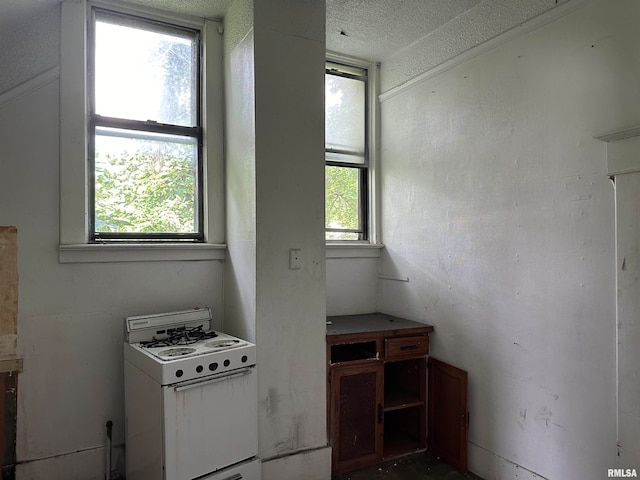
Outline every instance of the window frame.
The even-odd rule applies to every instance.
[[[223,152],[223,66],[222,24],[218,21],[168,14],[150,8],[117,5],[108,1],[66,0],[62,3],[61,28],[60,90],[60,227],[59,258],[60,263],[94,262],[197,260],[224,259],[224,175]],[[202,194],[202,242],[169,241],[140,243],[126,240],[109,243],[94,243],[90,242],[89,182],[94,180],[89,176],[88,153],[90,111],[89,106],[87,53],[90,49],[90,24],[93,7],[201,31],[201,87],[202,171],[200,177],[203,183]]]
[[[88,199],[89,223],[88,227],[89,243],[122,242],[152,242],[181,241],[204,242],[203,224],[204,220],[202,199],[204,186],[202,179],[203,165],[202,96],[202,36],[200,30],[144,17],[92,5],[89,18],[89,33],[87,58],[88,98],[89,109],[88,132],[88,186],[89,190]],[[195,205],[195,213],[197,228],[195,232],[186,234],[169,232],[153,233],[100,232],[96,231],[95,206],[96,191],[95,186],[95,144],[96,132],[99,127],[121,129],[139,133],[154,133],[188,137],[196,140],[197,150]],[[95,86],[96,74],[95,66],[96,56],[96,23],[100,14],[106,16],[118,16],[132,20],[132,23],[155,25],[158,31],[179,29],[193,34],[198,46],[198,53],[196,61],[196,126],[186,126],[161,123],[149,120],[145,121],[98,115],[95,108],[96,96]]]
[[[366,70],[365,89],[365,159],[364,163],[332,161],[327,158],[329,153],[343,153],[325,148],[325,166],[334,166],[348,168],[357,168],[359,172],[360,191],[359,202],[359,226],[357,230],[327,228],[325,223],[325,240],[328,246],[351,246],[375,244],[379,244],[378,199],[378,147],[379,143],[378,120],[378,90],[379,64],[344,55],[328,52],[326,56],[325,75],[330,73],[329,64],[342,66],[346,69]],[[326,238],[326,234],[331,231],[358,233],[360,238],[351,240],[330,239]],[[349,78],[360,78],[360,76],[346,72],[341,72],[337,75]]]

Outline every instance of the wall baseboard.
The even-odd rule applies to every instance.
[[[105,447],[101,446],[75,452],[65,453],[40,459],[18,460],[15,470],[16,478],[33,479],[57,479],[74,480],[101,479],[105,478]],[[124,476],[124,460],[125,448],[123,443],[119,445],[113,445],[112,460],[112,474],[117,470],[117,475]]]
[[[548,478],[513,462],[485,448],[470,441],[468,445],[468,453],[470,470],[475,474],[487,479],[503,479],[534,480],[549,480]]]

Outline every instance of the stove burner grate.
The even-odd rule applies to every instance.
[[[190,345],[202,340],[214,338],[218,336],[215,331],[204,331],[202,325],[192,328],[188,328],[184,326],[171,329],[167,331],[168,336],[164,338],[158,339],[154,338],[153,340],[140,342],[140,346],[148,348],[168,346]]]
[[[221,339],[219,340],[215,340],[204,343],[206,347],[217,349],[234,347],[241,343],[240,340],[236,339],[227,340],[225,339]]]
[[[177,347],[179,348],[171,348],[162,351],[158,353],[158,356],[163,357],[177,357],[186,355],[194,352],[197,350],[194,348]]]

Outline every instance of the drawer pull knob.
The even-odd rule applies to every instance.
[[[415,350],[419,347],[416,345],[407,345],[406,346],[402,346],[401,345],[400,350],[406,351],[407,350]]]

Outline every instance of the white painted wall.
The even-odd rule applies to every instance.
[[[265,479],[327,479],[330,475],[330,450],[327,446],[325,406],[325,299],[324,224],[324,104],[322,95],[324,80],[324,2],[279,1],[277,10],[263,2],[237,0],[231,7],[225,19],[225,55],[228,68],[226,87],[227,109],[227,225],[229,250],[225,275],[225,328],[231,331],[238,329],[254,333],[258,352],[259,450]],[[289,269],[289,249],[301,249],[303,267],[295,270]]]
[[[436,325],[432,345],[432,355],[469,371],[470,442],[469,469],[488,479],[535,478],[600,480],[616,465],[616,364],[614,192],[608,177],[604,144],[593,138],[596,134],[639,124],[640,59],[640,3],[631,0],[615,2],[595,1],[580,10],[399,93],[382,103],[382,240],[386,247],[381,260],[381,271],[409,277],[410,282],[380,282],[380,310]]]
[[[17,478],[22,479],[104,479],[106,420],[114,421],[115,463],[122,465],[124,430],[123,367],[122,353],[123,316],[187,308],[198,305],[210,305],[219,323],[222,315],[222,263],[217,261],[193,261],[68,264],[58,264],[59,219],[59,83],[56,78],[22,97],[13,98],[11,91],[3,93],[0,108],[0,223],[18,227],[19,308],[18,323],[18,355],[24,356],[24,371],[20,374],[18,387]],[[47,71],[58,63],[59,53],[56,49],[54,58],[34,56],[22,61],[35,73]],[[24,42],[25,27],[12,34],[3,35],[3,49],[12,50]],[[57,8],[50,19],[35,19],[36,26],[48,25],[59,29],[59,12]],[[49,51],[49,45],[32,44],[27,51]],[[57,32],[42,34],[28,41],[45,40]]]
[[[379,257],[345,257],[341,256],[335,257],[328,253],[326,261],[326,303],[327,315],[347,315],[374,312],[378,311],[378,269]],[[376,256],[380,253],[376,251]]]
[[[260,434],[260,453],[269,464],[272,479],[328,478],[330,464],[326,433],[325,396],[325,274],[324,209],[324,99],[316,93],[324,88],[325,42],[325,2],[300,2],[289,0],[278,3],[278,10],[265,2],[254,2],[255,14],[254,34],[256,105],[257,336],[259,370]],[[297,470],[290,470],[292,463],[285,458],[294,452],[317,450],[322,467],[310,472],[301,464]],[[289,270],[289,251],[293,248],[302,250],[302,269]]]
[[[224,20],[225,95],[226,103],[225,142],[226,240],[228,253],[225,264],[225,330],[240,337],[256,342],[256,221],[255,124],[253,5],[252,0],[236,0],[231,6]]]

